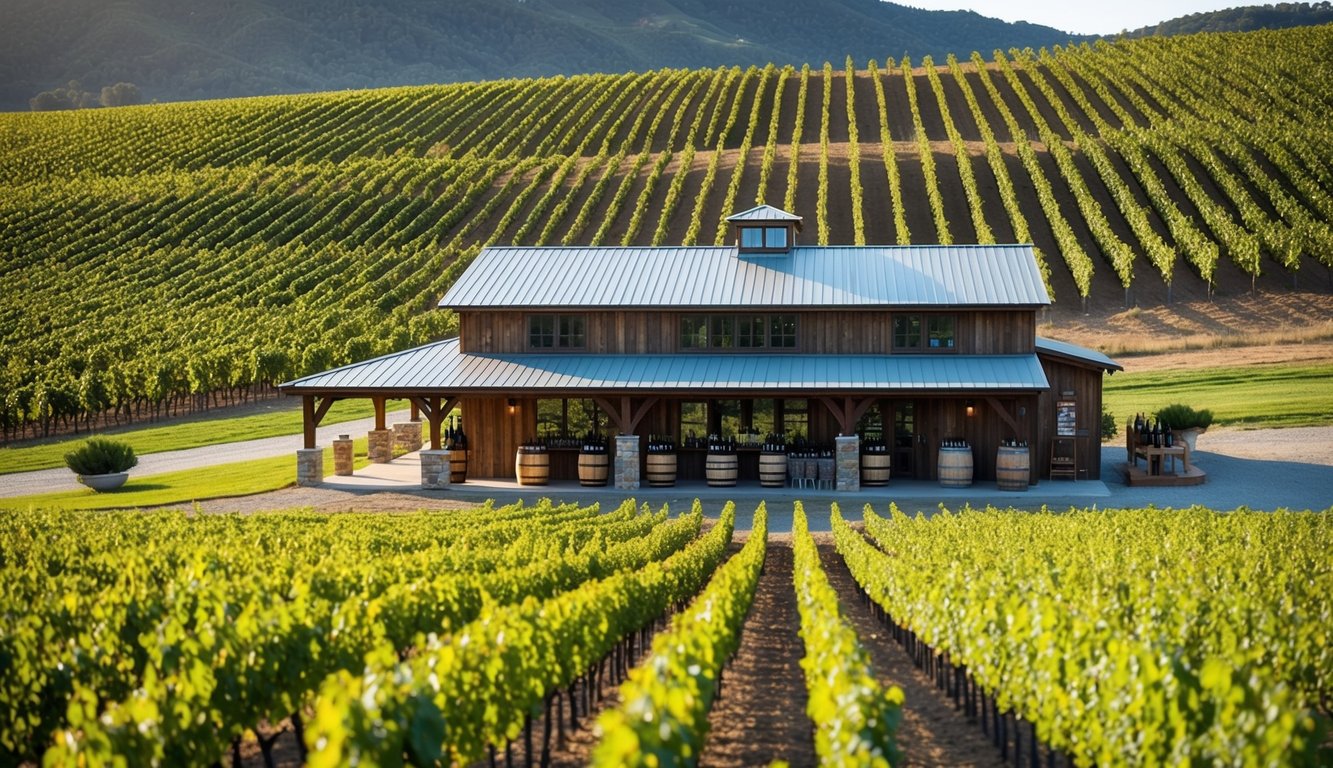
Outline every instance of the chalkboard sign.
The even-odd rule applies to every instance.
[[[1062,400],[1056,402],[1056,435],[1064,437],[1072,437],[1076,435],[1076,402],[1071,400]]]

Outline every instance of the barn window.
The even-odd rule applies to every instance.
[[[895,350],[904,351],[944,351],[956,349],[955,316],[946,315],[896,314],[893,319],[893,345]]]
[[[788,250],[790,240],[787,226],[747,226],[739,228],[741,251],[764,251],[775,252]]]
[[[680,318],[680,350],[713,349],[719,350],[742,349],[760,350],[771,349],[794,349],[797,345],[797,316],[793,314],[771,315],[749,314],[734,315],[729,314],[685,315]]]
[[[583,349],[586,345],[586,318],[581,315],[533,315],[528,318],[529,347],[533,349]]]

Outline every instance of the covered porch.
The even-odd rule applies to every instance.
[[[303,398],[307,441],[298,471],[299,483],[324,483],[323,467],[306,458],[324,455],[313,439],[315,427],[334,400],[364,396],[376,402],[378,415],[386,398],[407,399],[427,447],[419,457],[421,487],[446,487],[461,444],[449,439],[457,425],[466,437],[466,482],[514,481],[520,447],[531,446],[543,453],[549,482],[575,482],[585,437],[604,441],[611,465],[610,484],[626,490],[641,487],[655,451],[674,453],[674,483],[705,482],[711,442],[734,456],[737,484],[758,484],[764,455],[778,452],[833,459],[837,474],[815,484],[851,492],[861,487],[863,454],[887,455],[879,462],[894,480],[937,481],[945,446],[966,446],[969,478],[982,483],[996,479],[1001,446],[1023,445],[1028,483],[1043,477],[1041,403],[1050,386],[1039,355],[821,355],[775,354],[611,355],[570,354],[466,354],[454,338],[286,383],[283,390]],[[390,456],[372,451],[372,462],[384,463]]]

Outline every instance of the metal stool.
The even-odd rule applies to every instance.
[[[790,478],[791,487],[808,487],[807,470],[806,471],[807,460],[799,458],[792,458],[788,457],[788,470]]]
[[[825,458],[817,459],[817,483],[815,487],[833,489],[836,485],[836,468],[834,459]]]

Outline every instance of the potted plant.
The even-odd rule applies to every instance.
[[[1212,422],[1213,416],[1210,410],[1204,409],[1196,411],[1187,405],[1179,404],[1173,404],[1159,410],[1155,415],[1158,421],[1170,427],[1174,434],[1183,440],[1191,453],[1195,452],[1197,436],[1204,432]]]
[[[127,470],[137,465],[137,458],[132,447],[128,444],[105,438],[94,437],[75,450],[65,455],[65,461],[68,467],[78,475],[79,482],[97,491],[113,490],[124,484],[127,478]]]

